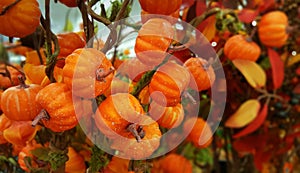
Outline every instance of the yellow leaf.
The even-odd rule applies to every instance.
[[[254,88],[259,88],[266,85],[266,74],[264,70],[255,62],[247,60],[245,60],[237,59],[232,61],[235,66],[243,75],[246,79],[249,84]]]
[[[208,18],[207,21],[208,21],[207,24],[204,29],[202,33],[207,39],[209,41],[211,41],[215,36],[216,30],[215,26],[216,20],[215,16],[212,16]]]
[[[289,66],[290,66],[296,63],[300,62],[300,54],[299,54],[295,56],[291,56],[288,61],[287,64]]]
[[[226,128],[227,127],[234,128],[239,128],[243,127],[248,124],[255,119],[260,109],[260,104],[258,100],[254,99],[250,99],[243,103],[233,115],[231,115],[225,123]]]

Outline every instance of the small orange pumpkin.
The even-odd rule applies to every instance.
[[[34,120],[33,124],[36,124],[41,118],[43,123],[47,128],[48,128],[55,132],[61,132],[74,128],[78,123],[75,112],[72,99],[72,94],[70,90],[65,83],[51,83],[45,87],[37,94],[36,99],[37,103],[45,110],[40,112],[39,117]],[[50,117],[47,118],[47,114],[45,113],[46,110]]]
[[[185,60],[184,66],[189,70],[191,74],[190,87],[198,91],[206,90],[209,89],[214,82],[215,80],[215,73],[211,65],[208,65],[208,63],[205,59],[201,58],[189,58],[186,62]],[[193,79],[195,81],[196,85],[193,83]]]
[[[29,121],[33,120],[36,115],[41,111],[41,107],[37,104],[36,103],[35,98],[37,94],[42,88],[41,86],[34,84],[26,85],[23,80],[21,80],[21,84],[17,86],[11,87],[5,90],[2,95],[1,98],[1,106],[2,110],[7,117],[12,120],[19,121]]]
[[[237,59],[241,59],[253,61],[256,61],[259,57],[261,53],[261,50],[259,46],[249,38],[245,37],[247,36],[239,35],[234,35],[227,40],[224,46],[224,54],[231,60]]]
[[[34,139],[33,141],[27,143],[25,147],[22,148],[18,155],[18,161],[19,165],[24,171],[28,172],[30,171],[28,167],[26,166],[25,161],[25,157],[29,157],[30,159],[30,163],[32,168],[38,168],[38,162],[37,164],[36,159],[31,153],[31,151],[35,149],[43,147],[42,146],[42,145],[37,143]]]
[[[285,44],[288,37],[287,29],[288,25],[288,19],[287,15],[283,12],[279,11],[274,11],[264,14],[259,22],[258,26],[258,30],[259,38],[262,43],[267,46],[280,48],[281,47]]]
[[[34,32],[39,25],[40,24],[40,20],[41,12],[39,8],[39,4],[37,0],[21,0],[14,5],[5,12],[4,15],[0,15],[1,26],[0,29],[0,34],[2,34],[11,37],[20,37],[20,38],[28,35]],[[16,1],[14,0],[1,0],[0,2],[0,6],[1,12],[8,6],[14,3]]]
[[[144,73],[150,70],[152,70],[151,66],[149,66],[143,63],[137,58],[134,58],[127,60],[122,64],[118,70],[118,74],[119,73],[124,76],[128,76],[132,81],[136,82],[140,80]]]
[[[129,160],[120,158],[116,156],[113,156],[111,160],[108,165],[104,168],[104,173],[128,173],[128,170]]]
[[[174,128],[180,125],[183,120],[184,116],[184,111],[182,106],[179,102],[176,106],[170,107],[165,107],[161,106],[153,101],[154,102],[151,102],[149,109],[149,113],[152,118],[157,121],[160,126],[170,129],[170,128]]]
[[[212,135],[213,135],[209,125],[208,124],[205,120],[201,118],[197,118],[193,117],[194,118],[190,118],[184,122],[183,129],[186,133],[187,133],[191,126],[192,127],[193,127],[189,134],[187,138],[187,141],[191,141],[196,147],[201,148],[205,148],[209,146],[212,142]]]
[[[79,48],[83,48],[85,46],[85,42],[84,41],[77,33],[71,32],[69,33],[62,33],[57,35],[58,43],[60,47],[60,51],[58,57],[57,56],[58,62],[57,60],[56,66],[60,67],[62,69],[65,64],[65,58],[75,50]]]
[[[166,16],[167,15],[155,15],[148,12],[142,9],[141,12],[141,19],[142,23],[144,23],[150,19],[153,18],[162,18],[168,20],[171,24],[175,24],[177,21],[179,17],[179,11],[180,11],[179,9],[172,13]]]
[[[68,147],[68,155],[67,153],[69,160],[66,162],[65,167],[65,173],[85,173],[86,171],[86,166],[83,157],[75,151],[72,147]]]
[[[192,173],[192,164],[189,160],[182,156],[174,153],[170,153],[172,154],[169,154],[165,157],[154,162],[154,166],[151,171],[151,173]]]
[[[3,134],[3,131],[9,127],[12,123],[13,122],[9,119],[3,114],[0,116],[0,144],[8,143],[6,142],[8,141],[4,138]]]
[[[18,64],[17,66],[14,66],[17,68],[16,70],[15,68],[8,66],[7,65],[7,69],[10,74],[11,79],[8,78],[10,77],[4,76],[1,74],[0,75],[0,89],[6,89],[12,86],[20,85],[19,84],[18,76],[22,74],[17,70],[21,68]],[[2,73],[6,73],[5,66],[4,64],[0,64],[0,72]]]
[[[175,33],[172,26],[170,22],[164,19],[158,18],[152,18],[147,21],[147,22],[143,24],[141,28],[138,32],[134,49],[138,59],[143,63],[150,66],[155,66],[161,63],[166,56],[166,52],[168,48],[172,41],[172,39]]]
[[[150,96],[154,101],[163,106],[168,106],[166,107],[175,106],[181,101],[181,95],[188,85],[190,81],[190,75],[187,69],[184,67],[173,62],[168,62],[162,66],[157,70],[153,76],[149,85],[149,88]]]
[[[169,15],[173,13],[177,10],[178,10],[182,2],[182,0],[139,0],[141,7],[141,8],[149,13],[156,14]]]
[[[111,63],[102,52],[92,48],[84,48],[76,50],[66,58],[65,65],[63,69],[63,73],[64,81],[67,85],[72,91],[74,95],[86,98],[93,98],[104,93],[109,87],[111,83],[114,74],[112,72],[114,71]]]
[[[0,113],[2,114],[1,101],[2,94],[4,91],[0,89]]]

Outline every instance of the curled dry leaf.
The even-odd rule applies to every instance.
[[[245,126],[254,120],[258,114],[258,112],[260,108],[260,104],[258,100],[254,99],[250,99],[243,103],[234,114],[229,117],[225,123],[226,128],[227,127],[234,128],[240,128]]]
[[[236,59],[232,61],[234,65],[242,74],[246,79],[249,84],[254,88],[258,88],[262,87],[266,85],[266,74],[264,70],[256,63],[252,61]]]

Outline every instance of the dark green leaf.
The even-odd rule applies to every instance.
[[[1,42],[0,44],[0,62],[7,63],[9,62],[9,57],[7,52],[3,44]]]

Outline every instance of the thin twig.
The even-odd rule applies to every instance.
[[[93,6],[98,2],[100,1],[98,0],[92,0],[92,2],[91,0],[89,4],[88,2],[87,9],[88,14],[90,14],[93,19],[97,20],[97,21],[102,23],[107,26],[111,24],[111,21],[104,17],[97,14],[92,10],[92,6]]]
[[[90,44],[86,46],[88,47],[92,47],[93,45],[93,40],[91,40],[94,35],[94,27],[93,20],[90,20],[88,15],[89,11],[89,6],[88,8],[89,4],[87,7],[83,0],[79,0],[79,2],[78,7],[81,13],[84,27],[84,30],[86,38],[86,42]],[[96,4],[97,0],[95,2]]]

